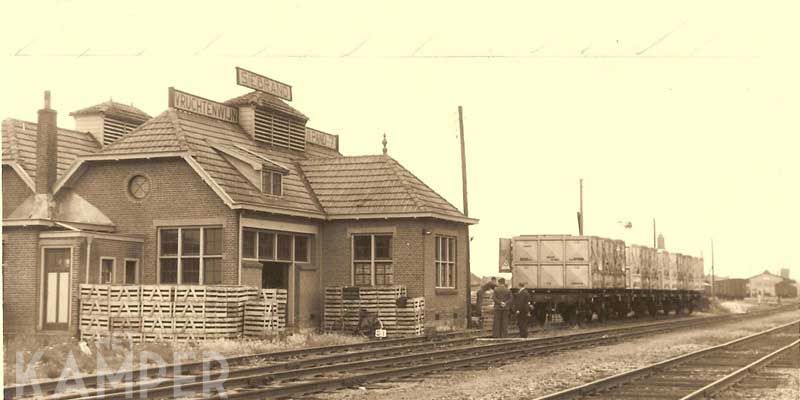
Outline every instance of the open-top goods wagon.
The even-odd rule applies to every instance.
[[[690,313],[702,304],[702,259],[637,245],[626,246],[624,241],[591,236],[551,235],[526,235],[500,240],[501,272],[512,272],[512,287],[516,288],[519,283],[524,283],[534,305],[534,316],[541,324],[548,313],[559,313],[565,321],[596,318],[603,320],[613,316],[622,317],[630,313],[654,315],[659,312]]]

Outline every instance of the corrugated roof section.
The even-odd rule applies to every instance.
[[[2,137],[3,151],[2,158],[4,162],[17,162],[34,180],[36,175],[36,158],[37,124],[35,123],[12,119],[3,120],[2,129]],[[58,178],[65,172],[77,157],[95,153],[101,147],[91,134],[58,128],[58,149],[57,172]]]

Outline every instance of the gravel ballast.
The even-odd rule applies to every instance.
[[[607,346],[577,350],[537,357],[500,366],[463,371],[454,371],[403,382],[385,382],[356,389],[348,389],[317,396],[321,398],[338,400],[376,398],[385,400],[456,399],[498,399],[533,398],[648,365],[666,359],[745,336],[778,325],[800,319],[800,310],[772,316],[703,328],[668,333]],[[771,399],[799,399],[800,389],[790,387],[777,391]]]

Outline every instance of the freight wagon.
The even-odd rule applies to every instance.
[[[713,292],[716,297],[723,299],[744,299],[749,294],[749,280],[745,279],[730,279],[718,280],[714,282]]]
[[[542,324],[549,313],[558,313],[565,321],[590,320],[595,316],[602,321],[612,317],[623,317],[633,312],[639,315],[675,312],[676,314],[693,311],[703,304],[703,268],[702,259],[637,245],[626,246],[624,241],[591,236],[551,235],[525,235],[507,239],[500,239],[500,272],[511,272],[513,288],[523,281],[534,305],[534,318]]]

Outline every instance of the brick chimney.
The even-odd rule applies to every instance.
[[[56,111],[50,108],[50,92],[45,90],[45,102],[44,109],[38,110],[37,146],[36,193],[39,194],[49,194],[57,178],[57,115]]]

